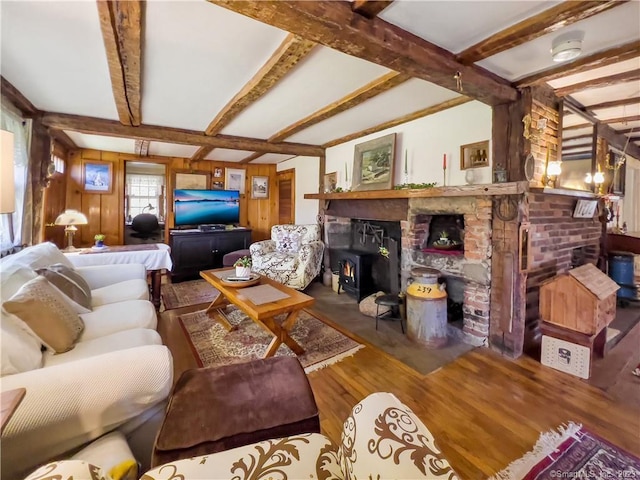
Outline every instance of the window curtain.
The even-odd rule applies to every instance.
[[[18,111],[10,104],[2,99],[2,111],[0,117],[0,128],[14,134],[14,175],[16,210],[11,216],[13,225],[13,242],[11,242],[9,214],[0,215],[0,251],[4,251],[23,244],[28,244],[32,241],[31,226],[32,222],[30,205],[31,191],[28,182],[29,150],[31,130],[31,121],[23,119]]]
[[[628,232],[640,232],[640,161],[631,157],[627,156],[626,174],[625,181],[625,196],[623,200],[623,210],[622,219],[627,225]]]

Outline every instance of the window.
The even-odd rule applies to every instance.
[[[10,250],[13,246],[17,246],[31,241],[31,239],[22,237],[25,207],[25,196],[27,192],[27,178],[28,166],[27,145],[31,127],[31,121],[24,121],[12,106],[3,102],[1,114],[1,128],[14,134],[14,174],[15,196],[15,212],[6,214],[0,214],[0,251]]]
[[[163,210],[162,208],[164,200],[164,175],[131,174],[126,174],[126,184],[127,198],[126,211],[127,219],[130,220],[137,215],[141,213],[151,213],[157,216],[159,220],[163,221]]]
[[[65,161],[54,154],[52,154],[52,161],[54,165],[55,169],[55,172],[58,173],[63,174],[65,170]]]

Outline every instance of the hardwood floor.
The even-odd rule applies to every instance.
[[[618,404],[604,392],[577,378],[553,370],[526,356],[514,361],[505,358],[486,348],[476,349],[433,373],[423,376],[374,347],[368,345],[353,356],[309,375],[310,380],[320,412],[322,431],[335,442],[339,442],[343,422],[354,405],[369,393],[380,391],[392,392],[412,409],[431,431],[440,447],[462,480],[484,479],[500,470],[532,448],[541,433],[570,421],[581,423],[595,433],[640,457],[640,409]],[[160,315],[159,332],[173,353],[176,378],[186,369],[197,366],[176,315],[199,309],[203,306],[165,312]]]

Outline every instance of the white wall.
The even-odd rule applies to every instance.
[[[492,121],[492,108],[475,100],[468,103],[391,128],[326,149],[326,173],[338,172],[338,186],[347,189],[351,187],[355,145],[396,132],[395,170],[394,185],[404,183],[404,162],[406,150],[408,159],[408,183],[437,182],[438,187],[443,185],[443,153],[447,155],[446,185],[465,185],[465,170],[460,170],[460,146],[462,145],[491,139]],[[492,183],[491,165],[492,160],[490,157],[489,166],[475,169],[476,183]],[[317,192],[317,181],[315,177],[311,189],[305,193]],[[348,174],[348,183],[345,182],[345,164]],[[288,162],[299,162],[295,159]]]
[[[303,198],[305,193],[318,193],[319,187],[319,157],[313,157],[299,156],[277,164],[277,171],[291,169],[295,169],[295,224],[316,224],[319,205],[319,200],[308,200]]]

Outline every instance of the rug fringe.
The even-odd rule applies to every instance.
[[[338,362],[346,358],[354,355],[360,349],[365,347],[365,345],[359,345],[341,354],[332,357],[326,360],[309,366],[304,369],[307,374],[324,368],[328,366]]]
[[[577,424],[573,422],[569,422],[568,424],[559,426],[556,430],[552,430],[541,434],[537,442],[532,450],[519,459],[514,461],[507,467],[488,480],[520,480],[538,463],[543,459],[552,453],[565,441],[576,434],[582,428],[582,424]]]

